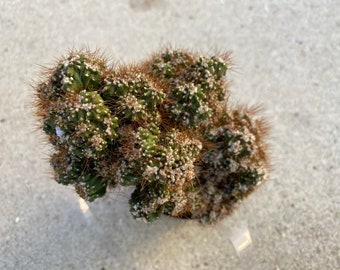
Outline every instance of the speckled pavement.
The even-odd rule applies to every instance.
[[[336,0],[287,1],[167,0],[64,1],[22,0],[1,0],[0,5],[0,257],[0,269],[196,269],[340,269],[340,25],[340,2]],[[30,85],[41,69],[39,65],[48,66],[57,58],[73,48],[100,49],[115,62],[131,63],[145,58],[154,51],[168,45],[192,49],[207,54],[220,50],[232,51],[234,67],[228,74],[232,95],[229,101],[247,104],[263,104],[263,114],[271,125],[270,145],[273,169],[269,181],[242,203],[234,214],[216,226],[203,226],[196,222],[164,217],[151,224],[135,221],[129,213],[128,196],[131,190],[125,189],[110,192],[107,196],[89,205],[89,210],[78,198],[72,188],[59,185],[52,179],[48,159],[50,149],[32,114],[33,93]],[[239,249],[240,238],[248,240],[247,250]]]

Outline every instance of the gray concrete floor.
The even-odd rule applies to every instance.
[[[167,0],[83,1],[1,0],[0,5],[0,233],[0,269],[286,269],[340,269],[340,264],[340,95],[340,2],[336,0],[288,1]],[[168,44],[210,53],[217,49],[232,51],[236,70],[228,74],[231,81],[232,101],[250,104],[262,103],[266,109],[264,113],[272,127],[270,142],[273,170],[269,181],[260,189],[241,204],[234,215],[215,226],[203,226],[193,221],[183,221],[165,217],[150,225],[135,221],[129,214],[127,200],[129,190],[116,191],[90,205],[90,210],[83,214],[73,188],[59,185],[51,178],[47,157],[50,150],[42,133],[36,130],[36,122],[32,114],[31,104],[33,95],[29,84],[40,70],[39,65],[48,65],[71,48],[100,48],[114,61],[130,62],[143,59],[162,46]],[[230,240],[240,235],[238,231],[244,227],[249,229],[253,244],[238,256]]]

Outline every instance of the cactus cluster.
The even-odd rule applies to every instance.
[[[267,166],[266,144],[263,138],[266,132],[266,127],[263,121],[255,116],[255,110],[232,106],[227,102],[229,95],[227,87],[226,74],[230,64],[228,54],[207,57],[186,51],[166,49],[162,52],[154,54],[147,60],[132,66],[108,66],[106,59],[97,53],[86,51],[72,52],[58,61],[56,66],[45,72],[42,80],[35,86],[37,113],[42,123],[42,127],[48,136],[54,150],[50,160],[57,182],[67,185],[74,185],[76,191],[82,198],[91,201],[104,195],[108,188],[118,186],[135,186],[130,199],[130,211],[135,218],[151,221],[164,214],[176,217],[199,219],[203,221],[214,222],[231,213],[235,203],[246,196],[265,180],[267,173]]]

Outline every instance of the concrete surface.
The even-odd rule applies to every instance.
[[[179,0],[83,1],[1,0],[0,5],[0,255],[0,269],[281,269],[340,269],[340,263],[340,85],[340,2],[336,0],[295,1],[291,0],[275,1]],[[241,205],[234,215],[215,226],[204,226],[192,221],[183,221],[164,217],[152,224],[146,224],[133,220],[128,211],[127,197],[130,190],[114,192],[90,205],[90,210],[82,209],[72,188],[59,185],[50,178],[47,156],[50,148],[45,144],[42,132],[35,130],[36,123],[31,111],[32,93],[29,83],[38,76],[39,65],[47,65],[71,48],[100,48],[115,61],[129,62],[142,59],[165,44],[194,49],[204,53],[212,52],[216,49],[232,51],[236,69],[228,75],[231,80],[232,100],[251,104],[262,103],[266,109],[264,113],[272,126],[271,152],[274,168],[269,181]],[[248,228],[254,244],[238,256],[231,241],[239,236],[237,230]]]

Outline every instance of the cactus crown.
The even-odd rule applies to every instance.
[[[119,185],[136,187],[130,198],[131,213],[134,217],[152,221],[164,213],[175,217],[192,218],[213,222],[230,213],[236,202],[249,194],[266,178],[267,170],[266,143],[262,140],[267,130],[262,120],[254,117],[255,111],[239,107],[233,108],[227,103],[228,93],[225,76],[229,66],[228,55],[205,57],[182,50],[166,50],[137,65],[115,68],[106,66],[107,61],[96,53],[85,51],[74,52],[60,60],[35,87],[37,99],[37,112],[43,124],[43,128],[54,147],[51,162],[57,182],[67,185],[72,184],[79,195],[86,200],[92,201],[104,195],[108,187]]]

